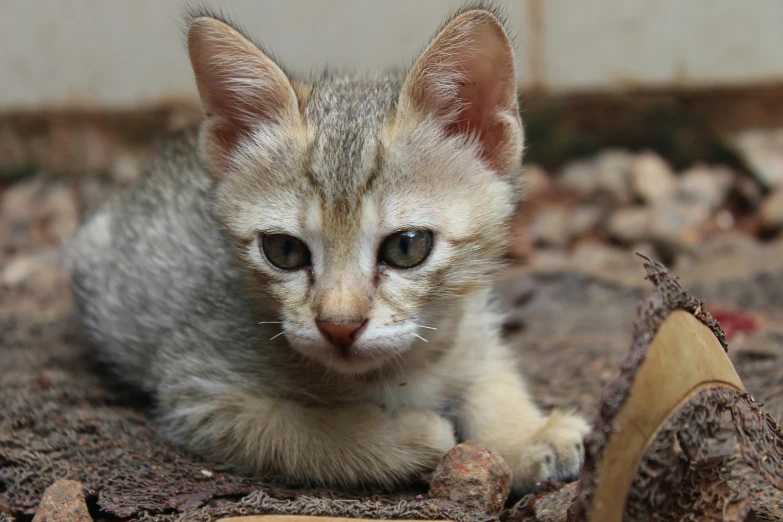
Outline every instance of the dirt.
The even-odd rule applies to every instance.
[[[263,513],[314,513],[345,516],[374,515],[463,520],[493,519],[446,501],[429,499],[424,483],[397,492],[316,490],[283,484],[271,478],[247,478],[161,442],[145,401],[105,383],[81,343],[60,250],[85,214],[125,181],[93,175],[65,180],[46,171],[0,188],[0,369],[0,443],[0,511],[25,521],[35,513],[45,489],[63,477],[84,483],[86,501],[94,517],[169,520],[177,518],[211,520],[221,516]],[[533,261],[511,265],[498,286],[499,306],[508,313],[503,326],[509,344],[515,348],[534,398],[546,408],[577,407],[593,419],[606,384],[616,377],[631,345],[632,327],[640,299],[650,290],[639,259],[624,247],[612,269],[586,265],[565,250],[557,262]],[[783,240],[776,236],[740,249],[731,248],[677,270],[685,287],[712,308],[730,333],[729,354],[747,389],[778,419],[783,419]],[[544,483],[536,494],[510,501],[500,518],[511,520],[564,520],[563,506],[570,502],[574,486]],[[783,517],[783,496],[738,459],[733,468],[748,481],[754,511],[759,520],[777,520]]]

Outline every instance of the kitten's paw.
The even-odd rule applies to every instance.
[[[410,409],[402,411],[399,418],[400,426],[400,432],[406,434],[407,444],[418,454],[415,458],[428,468],[436,468],[444,454],[456,445],[455,429],[451,421],[432,411],[424,409]]]
[[[516,464],[513,468],[514,478],[513,487],[516,492],[530,491],[537,483],[544,481],[572,481],[578,477],[584,458],[583,438],[589,430],[589,426],[585,420],[576,414],[557,411],[551,414],[545,423],[528,442],[518,448]]]

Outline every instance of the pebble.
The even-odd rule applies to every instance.
[[[701,239],[701,233],[700,228],[710,216],[709,208],[703,205],[674,200],[666,200],[653,207],[650,219],[650,239],[670,245],[689,247],[698,243]]]
[[[763,226],[769,229],[776,229],[783,228],[783,188],[781,188],[769,195],[763,202],[760,209],[760,213]]]
[[[467,441],[456,446],[445,455],[433,474],[430,486],[430,494],[433,498],[455,502],[468,509],[496,515],[502,510],[509,495],[512,481],[512,471],[502,458],[489,451],[486,447],[476,442]]]
[[[613,271],[626,269],[631,264],[635,262],[635,256],[631,250],[616,247],[599,242],[591,241],[585,241],[576,246],[572,254],[573,263],[581,269],[588,271]]]
[[[637,156],[631,166],[632,186],[634,195],[645,203],[654,203],[670,197],[677,191],[677,178],[666,161],[661,156],[654,152],[644,152]]]
[[[569,268],[570,264],[570,257],[565,251],[558,249],[537,249],[530,260],[530,266],[537,269],[541,269],[549,271],[558,270],[565,270]]]
[[[7,234],[12,234],[23,244],[36,239],[56,243],[71,237],[79,226],[79,214],[74,194],[64,182],[45,182],[41,177],[12,184],[3,194],[0,203],[0,227],[8,227]],[[14,231],[25,231],[22,233],[14,233]],[[3,240],[10,240],[6,236]]]
[[[549,192],[552,185],[552,181],[546,171],[541,167],[535,164],[529,164],[524,166],[524,172],[522,180],[523,186],[523,193],[526,199],[530,200]]]
[[[651,217],[650,212],[647,208],[639,207],[625,207],[614,212],[606,222],[605,227],[605,232],[613,239],[626,243],[635,243],[647,239],[649,235]]]
[[[736,231],[725,232],[705,239],[695,250],[697,257],[704,260],[708,260],[722,255],[729,254],[741,251],[748,251],[757,248],[759,245],[758,241],[752,236]]]
[[[59,480],[45,490],[37,511],[32,522],[93,522],[85,502],[84,487],[80,482],[69,480]]]
[[[570,242],[572,233],[571,228],[571,218],[569,213],[565,208],[554,206],[541,209],[530,226],[530,232],[533,242],[538,245],[564,247]]]
[[[762,189],[754,179],[747,177],[737,177],[733,189],[735,194],[737,194],[742,202],[752,208],[757,208],[763,198],[763,193]]]
[[[730,143],[744,161],[756,178],[767,188],[783,188],[783,128],[775,130],[749,129],[738,133],[730,139]]]
[[[141,163],[139,157],[128,151],[121,151],[114,159],[110,169],[110,174],[113,180],[122,185],[126,185],[131,183],[140,177],[141,173]]]
[[[563,191],[572,193],[584,198],[589,198],[596,192],[598,185],[598,170],[594,162],[587,160],[583,160],[570,163],[564,167],[557,179],[557,186]]]
[[[604,216],[602,208],[596,205],[584,204],[576,207],[572,212],[569,224],[570,228],[570,238],[579,238],[594,230],[598,225]]]
[[[595,160],[598,171],[597,178],[597,191],[611,195],[614,200],[621,204],[627,204],[631,202],[632,198],[632,167],[636,158],[630,151],[610,149],[597,155]]]
[[[736,221],[733,215],[730,211],[726,210],[722,210],[715,215],[715,223],[718,229],[724,231],[730,230],[735,227]]]
[[[678,195],[682,201],[704,205],[713,211],[719,208],[725,201],[734,181],[734,176],[730,169],[724,167],[710,168],[704,165],[697,165],[683,172],[679,180]]]
[[[734,230],[727,232],[723,232],[706,238],[693,248],[677,252],[676,261],[672,268],[678,270],[684,270],[700,266],[715,259],[753,250],[761,246],[754,236]]]

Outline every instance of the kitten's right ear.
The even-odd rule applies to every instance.
[[[200,97],[208,117],[202,128],[201,143],[202,157],[213,175],[219,176],[232,169],[234,154],[240,144],[257,129],[265,125],[276,124],[290,118],[298,118],[298,104],[294,89],[283,71],[253,43],[233,27],[217,19],[205,16],[196,18],[190,23],[188,31],[188,49]]]

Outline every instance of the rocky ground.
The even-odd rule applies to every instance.
[[[635,250],[667,263],[697,297],[704,298],[729,335],[732,360],[746,385],[777,417],[783,418],[783,227],[783,133],[745,132],[731,139],[744,167],[697,163],[677,171],[655,152],[612,149],[567,164],[550,172],[536,165],[527,165],[528,202],[520,209],[510,250],[513,262],[499,287],[503,305],[509,314],[504,326],[510,343],[518,350],[535,397],[547,407],[576,406],[593,416],[604,387],[614,376],[629,347],[636,304],[648,288]],[[91,373],[75,330],[66,274],[62,266],[62,249],[87,214],[112,192],[141,176],[146,152],[114,148],[108,170],[64,177],[49,167],[5,182],[0,188],[0,367],[7,371],[0,372],[0,510],[27,521],[44,489],[57,478],[70,477],[85,484],[91,516],[171,517],[198,509],[206,519],[261,485],[237,478],[187,457],[182,476],[197,476],[199,486],[145,475],[144,490],[135,493],[133,478],[112,465],[141,470],[150,451],[164,462],[160,470],[186,457],[158,442],[142,408],[130,407],[99,388],[99,379]],[[257,495],[244,503],[247,512],[286,511],[303,493],[271,489],[270,496]],[[561,520],[562,511],[537,510],[530,498],[502,516],[514,520]],[[754,509],[762,520],[775,520],[777,498],[761,485],[754,485],[758,492]],[[339,503],[317,512],[356,515]],[[428,513],[426,505],[410,504],[423,519]],[[157,500],[139,504],[139,493]],[[403,494],[388,501],[414,498]]]
[[[753,168],[749,172],[721,165],[710,165],[697,162],[678,172],[654,151],[605,150],[594,156],[567,164],[557,172],[550,173],[535,165],[527,165],[528,201],[517,218],[517,236],[511,248],[514,257],[530,265],[565,266],[574,263],[599,270],[627,265],[627,251],[641,251],[678,270],[727,251],[748,250],[780,238],[783,222],[783,134],[747,132],[735,138],[737,150]]]

